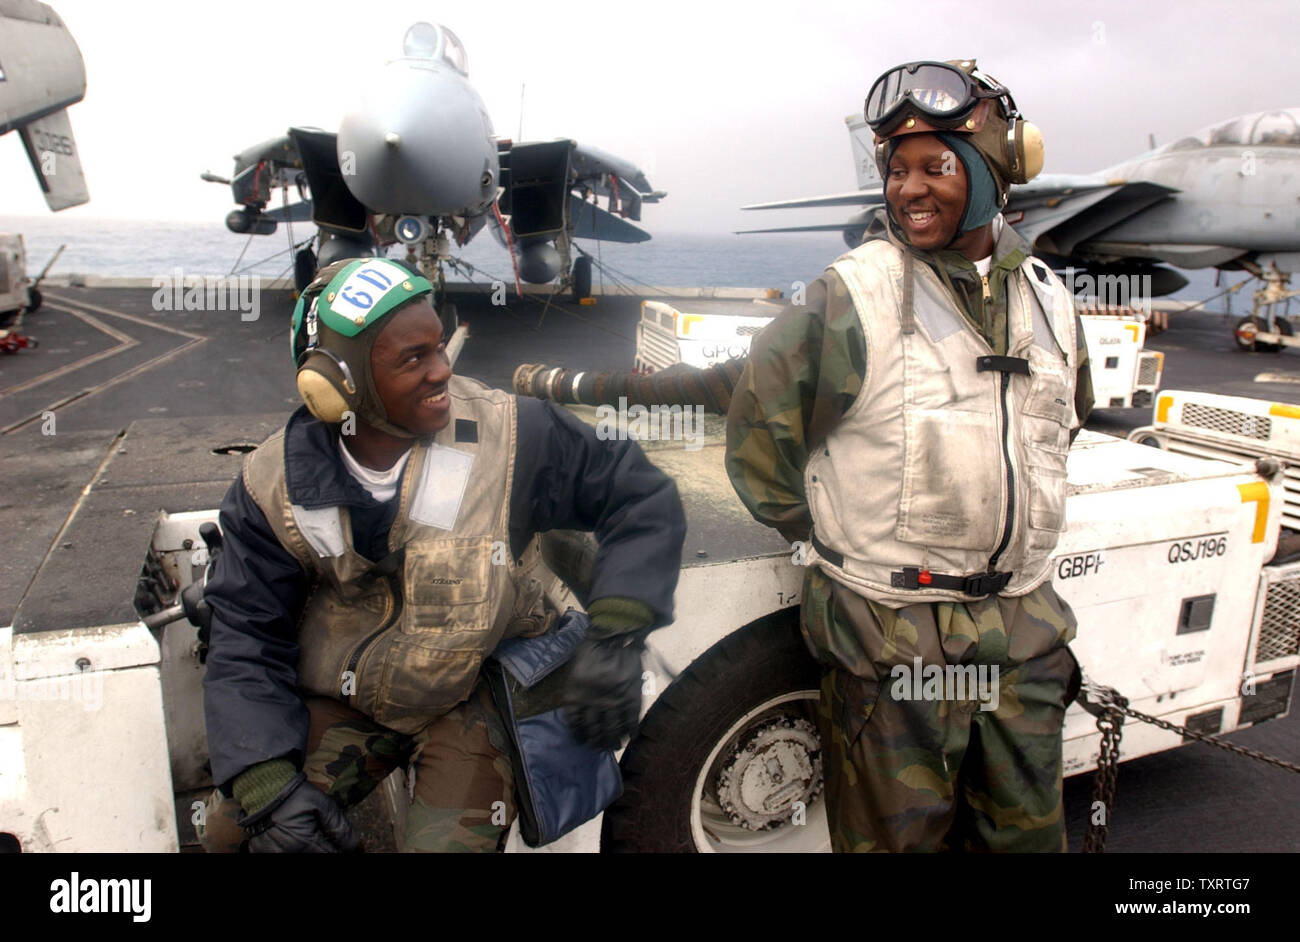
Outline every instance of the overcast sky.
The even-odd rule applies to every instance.
[[[517,136],[521,85],[525,85],[523,138],[573,137],[638,162],[669,199],[645,210],[648,230],[726,232],[737,228],[839,220],[844,210],[741,213],[742,204],[856,189],[844,116],[860,109],[869,84],[885,68],[908,60],[971,57],[1010,88],[1024,114],[1044,130],[1048,172],[1097,170],[1146,149],[1148,132],[1161,144],[1239,113],[1300,105],[1300,57],[1296,53],[1297,2],[1110,2],[768,2],[551,2],[435,3],[380,0],[341,3],[228,0],[219,4],[58,0],[53,3],[82,49],[88,81],[87,97],[69,110],[93,199],[61,216],[221,220],[232,207],[228,188],[198,180],[203,169],[229,175],[234,152],[300,124],[335,129],[368,74],[399,53],[404,30],[415,20],[444,21],[468,49],[470,74],[501,136]],[[48,215],[16,133],[0,138],[0,214]]]

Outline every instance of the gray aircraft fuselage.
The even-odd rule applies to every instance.
[[[403,57],[389,62],[375,79],[367,83],[360,105],[345,115],[338,132],[338,153],[345,183],[354,196],[373,212],[428,216],[477,215],[492,204],[499,178],[498,149],[490,118],[479,94],[447,59]]]

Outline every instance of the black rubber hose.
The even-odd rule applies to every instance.
[[[745,358],[733,358],[723,363],[700,368],[679,364],[666,371],[644,374],[625,371],[588,372],[539,364],[522,364],[514,371],[513,386],[516,394],[563,403],[618,406],[621,397],[628,405],[703,406],[706,412],[725,415],[728,410],[732,393],[746,363]]]

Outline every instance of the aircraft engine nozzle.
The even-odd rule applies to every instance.
[[[247,234],[266,235],[273,234],[277,227],[277,222],[274,218],[258,213],[253,213],[245,209],[235,209],[228,214],[225,221],[228,229],[232,232],[238,234]]]
[[[526,246],[522,249],[519,259],[519,272],[522,279],[532,284],[545,284],[554,280],[561,270],[561,261],[559,253],[551,242],[538,242]]]
[[[499,166],[492,126],[480,97],[464,78],[446,65],[407,59],[390,62],[363,94],[361,106],[344,117],[337,136],[338,158],[344,181],[354,196],[372,212],[400,215],[441,216],[477,213],[490,205],[496,194]]]

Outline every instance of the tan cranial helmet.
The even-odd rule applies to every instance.
[[[888,70],[873,83],[865,104],[864,117],[876,136],[876,163],[883,179],[887,174],[891,140],[905,134],[947,132],[964,134],[986,160],[1004,197],[1010,184],[1026,183],[1042,171],[1044,156],[1042,135],[1036,125],[1022,118],[1008,89],[978,69],[975,60],[963,60],[911,62]]]

